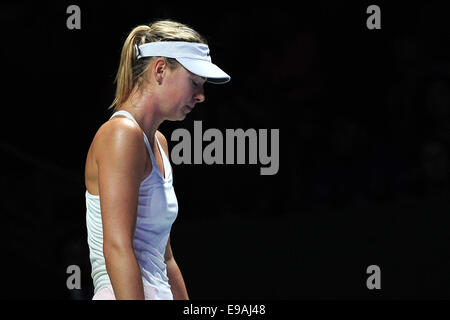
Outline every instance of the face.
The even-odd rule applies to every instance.
[[[159,80],[158,91],[161,112],[167,120],[178,121],[184,119],[188,113],[192,111],[197,103],[203,102],[205,99],[203,86],[207,79],[198,76],[190,72],[180,65],[180,66],[172,70],[168,68],[161,74],[162,78],[156,78]]]

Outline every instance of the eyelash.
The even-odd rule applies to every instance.
[[[194,80],[191,80],[195,88],[196,87],[198,86],[198,82],[197,84]]]

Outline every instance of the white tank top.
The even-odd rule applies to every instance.
[[[172,184],[173,180],[170,163],[155,134],[155,138],[162,156],[166,178],[164,177],[158,167],[147,137],[144,131],[144,140],[152,162],[152,170],[150,175],[141,182],[139,191],[136,227],[133,242],[134,251],[141,270],[143,285],[153,287],[157,293],[155,299],[169,300],[173,299],[167,275],[166,265],[164,261],[165,250],[172,225],[178,215],[178,204],[175,192]],[[103,288],[111,284],[106,268],[103,252],[103,235],[99,195],[91,195],[86,189],[86,219],[89,251],[92,270],[91,274],[94,286],[94,294]],[[122,110],[114,113],[111,117],[122,115],[132,120],[138,125],[135,119],[129,112]]]

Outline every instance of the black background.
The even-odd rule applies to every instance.
[[[28,3],[2,4],[0,18],[2,77],[0,142],[1,170],[1,298],[90,299],[93,293],[85,222],[84,163],[89,145],[99,126],[109,118],[115,88],[113,82],[124,40],[133,27],[166,17],[188,24],[207,38],[214,62],[233,77],[226,85],[205,85],[206,100],[181,122],[164,122],[160,128],[172,149],[171,132],[180,127],[193,132],[193,120],[201,120],[204,132],[207,128],[280,129],[280,169],[275,176],[260,176],[260,165],[173,165],[179,212],[170,236],[174,255],[182,271],[191,299],[309,299],[450,298],[449,180],[450,114],[450,29],[446,7],[435,3],[326,2],[318,1],[245,5],[229,2],[180,4],[149,1],[103,2],[75,2],[63,1]],[[75,264],[82,268],[82,290],[66,289],[66,267]],[[66,8],[73,3],[81,7],[81,30],[68,30]],[[381,7],[381,30],[368,30],[366,8],[373,3]],[[371,264],[381,267],[381,290],[366,289],[367,269]]]

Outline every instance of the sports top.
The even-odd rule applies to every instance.
[[[158,167],[152,150],[145,132],[143,132],[145,144],[152,163],[152,170],[149,176],[142,181],[139,189],[136,226],[133,242],[134,251],[141,271],[144,287],[149,286],[153,287],[157,293],[155,298],[163,300],[172,300],[173,298],[168,280],[164,254],[172,225],[178,215],[178,203],[172,182],[173,182],[172,170],[168,159],[155,134],[155,138],[162,156],[166,178],[164,177]],[[100,195],[92,195],[86,189],[86,220],[90,261],[92,269],[91,274],[94,286],[94,294],[111,283],[106,267],[103,251],[103,234],[100,201]],[[113,114],[111,118],[121,115],[126,117],[138,124],[134,118],[129,112],[122,110]]]

